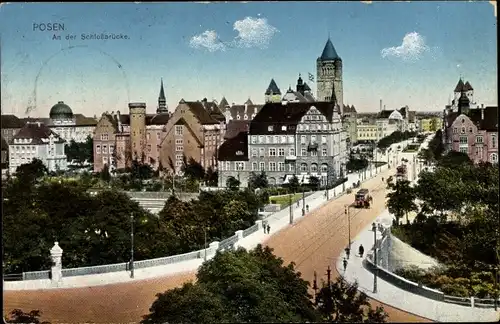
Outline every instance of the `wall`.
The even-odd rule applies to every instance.
[[[110,156],[109,151],[109,145],[116,145],[115,136],[115,127],[108,118],[108,117],[103,115],[96,126],[93,141],[94,170],[94,172],[101,172],[104,166],[103,160],[109,161]],[[102,147],[106,145],[108,153],[104,154],[102,152]]]

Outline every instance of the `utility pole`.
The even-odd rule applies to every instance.
[[[302,212],[302,216],[305,216],[305,193],[303,183],[302,181],[302,199],[303,205]]]
[[[331,271],[330,266],[328,266],[327,271],[327,276],[328,286],[331,287]]]
[[[132,213],[131,215],[131,255],[130,267],[131,273],[131,278],[134,278],[134,217]]]
[[[377,293],[377,273],[378,269],[377,258],[377,253],[376,238],[376,234],[377,228],[375,222],[373,222],[372,225],[372,230],[374,234],[374,249],[373,247],[374,253],[374,263],[375,265],[374,274],[373,293]]]

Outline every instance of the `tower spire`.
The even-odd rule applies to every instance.
[[[160,91],[158,99],[158,103],[157,114],[169,112],[166,104],[166,100],[163,83],[163,79],[161,77],[161,82]]]

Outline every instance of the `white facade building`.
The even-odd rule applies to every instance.
[[[62,101],[60,101],[51,108],[48,120],[42,121],[64,140],[68,143],[72,140],[78,143],[82,143],[87,140],[88,136],[93,137],[96,125],[97,125],[97,119],[86,117],[81,114],[73,114],[71,108]]]
[[[42,161],[49,171],[67,170],[67,159],[64,146],[65,142],[62,138],[41,122],[28,122],[13,138],[9,147],[9,170],[12,175],[20,165],[30,163],[34,159],[38,159]]]

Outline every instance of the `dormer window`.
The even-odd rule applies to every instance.
[[[268,131],[271,132],[272,132],[274,128],[271,124],[269,127],[268,125]]]
[[[282,126],[281,129],[282,131],[286,131],[287,130],[287,126]]]

